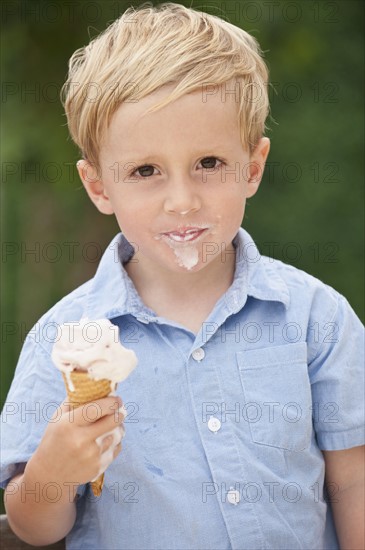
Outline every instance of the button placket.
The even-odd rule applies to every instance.
[[[242,518],[240,513],[241,507],[242,494],[238,494],[238,481],[244,479],[251,466],[246,463],[247,458],[239,454],[234,427],[230,422],[220,425],[219,430],[213,431],[209,428],[209,420],[214,430],[219,425],[216,421],[223,422],[216,404],[227,403],[227,397],[225,385],[221,383],[221,364],[224,360],[222,356],[216,357],[214,353],[206,353],[204,341],[205,357],[203,363],[195,363],[195,368],[191,368],[196,356],[192,350],[190,354],[190,368],[186,369],[190,393],[194,410],[195,419],[210,471],[210,477],[217,486],[222,488],[218,496],[222,513],[225,523],[229,526],[231,547],[237,549],[242,547]],[[257,505],[247,502],[245,506],[245,520],[247,524],[248,538],[252,541],[256,541],[261,528],[257,515]],[[191,349],[195,351],[204,343],[198,342]],[[234,357],[231,363],[228,359],[228,367],[231,367]],[[258,546],[263,547],[260,540]]]

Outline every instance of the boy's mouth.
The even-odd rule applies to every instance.
[[[190,227],[186,228],[181,228],[167,232],[162,233],[159,238],[167,238],[177,243],[191,242],[196,240],[208,230],[208,227]]]

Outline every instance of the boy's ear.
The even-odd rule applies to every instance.
[[[248,173],[247,189],[247,197],[250,197],[254,195],[258,189],[262,178],[265,166],[266,160],[268,156],[270,148],[270,141],[268,137],[264,137],[260,139],[253,152],[251,153],[250,158]]]
[[[108,195],[104,186],[100,172],[95,165],[86,160],[79,160],[76,165],[81,180],[91,200],[101,213],[109,215],[114,213],[114,211]]]

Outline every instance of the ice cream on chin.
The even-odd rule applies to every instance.
[[[217,216],[217,222],[213,224],[209,222],[196,223],[187,226],[180,224],[175,229],[160,233],[154,237],[156,240],[164,242],[174,253],[176,263],[187,270],[190,270],[198,264],[200,255],[203,262],[206,256],[211,256],[215,243],[206,240],[212,238],[216,233],[216,226],[220,221],[221,216]],[[185,214],[183,211],[181,214]]]
[[[190,270],[198,264],[199,258],[199,252],[197,248],[191,245],[184,247],[174,247],[172,244],[168,244],[174,252],[177,262],[180,267],[184,267],[185,269]]]
[[[114,394],[118,382],[125,380],[137,365],[137,359],[135,353],[120,344],[118,327],[106,319],[91,321],[87,318],[76,322],[65,323],[59,327],[57,340],[54,345],[52,353],[52,359],[55,365],[62,373],[66,387],[69,407],[76,408],[86,403]],[[113,441],[111,446],[101,454],[98,475],[91,482],[92,491],[97,497],[101,494],[104,478],[103,474],[112,461],[114,448],[118,445],[124,434],[124,429],[118,426],[113,430],[96,439],[96,443],[101,447],[103,439],[109,435],[113,435]]]

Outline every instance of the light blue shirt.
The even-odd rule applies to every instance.
[[[364,338],[363,327],[345,299],[334,290],[306,273],[275,260],[261,256],[249,235],[241,228],[235,239],[236,265],[234,282],[217,303],[197,335],[177,323],[158,316],[144,305],[122,264],[131,258],[133,250],[122,235],[117,235],[103,256],[95,277],[63,299],[44,315],[27,337],[2,416],[2,485],[22,469],[35,450],[56,407],[65,397],[64,384],[50,357],[56,325],[86,317],[91,320],[106,317],[119,327],[121,343],[137,352],[138,368],[117,388],[128,409],[123,450],[107,470],[101,498],[92,497],[89,485],[79,487],[76,524],[67,538],[67,549],[179,549],[219,550],[228,549],[338,549],[329,507],[323,497],[324,463],[321,451],[350,448],[364,443],[363,413],[364,363],[362,358]],[[329,498],[336,498],[337,487],[330,487]]]

